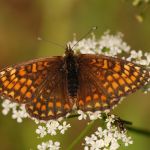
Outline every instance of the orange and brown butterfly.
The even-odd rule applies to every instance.
[[[46,120],[55,119],[59,117],[64,116],[69,112],[71,112],[75,109],[77,110],[90,111],[95,112],[93,111],[99,110],[104,111],[109,109],[110,110],[119,102],[121,98],[136,91],[138,89],[142,87],[149,82],[150,78],[150,72],[142,66],[133,63],[128,61],[117,58],[110,57],[102,55],[86,54],[74,54],[74,52],[70,46],[66,46],[65,56],[58,56],[47,58],[33,60],[31,61],[5,68],[0,71],[0,94],[3,98],[8,99],[13,102],[21,104],[25,104],[27,112],[33,117],[42,120]]]

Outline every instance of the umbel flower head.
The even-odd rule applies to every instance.
[[[99,111],[93,112],[84,112],[80,110],[73,112],[76,114],[67,114],[65,118],[60,118],[57,120],[41,121],[30,117],[26,110],[24,105],[21,105],[11,102],[7,99],[2,102],[2,114],[7,115],[10,111],[12,114],[12,118],[16,120],[19,124],[26,118],[31,118],[37,125],[36,133],[38,138],[43,138],[49,135],[53,136],[57,136],[59,134],[65,134],[68,129],[71,128],[71,124],[68,123],[69,118],[74,117],[78,118],[78,121],[83,120],[88,120],[88,127],[92,121],[93,122],[96,120],[100,120],[104,122],[104,125],[100,125],[95,132],[91,135],[85,135],[85,142],[81,144],[83,145],[83,150],[117,150],[121,145],[128,146],[133,143],[133,142],[130,136],[128,136],[127,131],[121,123],[120,127],[120,120],[114,115],[109,114],[109,112],[103,112]],[[68,43],[72,46],[76,44],[74,48],[75,53],[92,54],[101,54],[109,56],[118,57],[131,61],[138,64],[144,65],[150,68],[150,53],[145,53],[140,50],[139,51],[133,50],[130,47],[126,42],[124,42],[122,38],[123,36],[120,32],[115,35],[111,35],[109,32],[105,32],[98,40],[93,33],[90,38],[82,39],[78,44],[76,39]],[[57,150],[61,149],[61,144],[57,141],[54,142],[50,139],[49,141],[43,142],[37,146],[37,150]],[[150,90],[149,86],[143,90],[146,94]]]

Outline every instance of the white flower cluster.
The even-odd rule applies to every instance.
[[[59,150],[60,148],[60,142],[54,142],[51,140],[50,140],[46,142],[43,142],[37,146],[37,149],[40,150]]]
[[[92,121],[93,120],[99,119],[102,119],[101,112],[102,111],[88,112],[86,113],[81,110],[78,110],[77,112],[79,115],[78,120],[84,120],[82,119],[86,120],[88,116],[88,118]]]
[[[150,53],[143,53],[140,49],[139,51],[131,50],[130,53],[129,57],[126,59],[129,61],[133,61],[138,64],[148,66],[150,66]]]
[[[99,54],[103,54],[102,53],[106,55],[113,56],[114,56],[123,52],[129,52],[130,48],[130,46],[128,46],[126,42],[124,42],[122,38],[123,36],[123,34],[121,33],[119,33],[115,35],[110,35],[109,32],[105,32],[103,36],[102,36],[98,42],[99,47],[98,47],[97,51]],[[106,53],[105,51],[106,49]]]
[[[87,53],[92,54],[98,53],[99,54],[103,54],[109,56],[116,56],[116,55],[121,53],[124,52],[128,53],[130,50],[130,46],[128,46],[126,42],[124,42],[122,38],[123,36],[123,34],[122,33],[118,33],[115,35],[111,35],[108,30],[107,32],[104,33],[104,35],[102,35],[100,39],[96,39],[94,34],[92,34],[92,38],[84,39],[83,39],[75,46],[74,50],[76,53],[80,53],[87,54]],[[78,42],[77,41],[75,37],[74,40],[71,42],[68,43],[72,45],[70,46],[76,45],[74,44]]]
[[[53,120],[51,120],[49,121],[45,123],[44,122],[42,126],[41,123],[36,130],[36,132],[39,136],[39,137],[43,138],[44,136],[49,135],[53,136],[59,133],[64,134],[68,129],[69,128],[71,127],[69,123],[68,125],[66,121],[62,122],[57,121]]]
[[[12,118],[17,120],[18,123],[20,123],[24,120],[23,119],[28,117],[28,113],[27,113],[24,105],[20,105],[16,103],[10,102],[10,100],[4,100],[2,104],[3,109],[2,110],[3,115],[7,115],[11,110],[12,112]]]
[[[129,146],[128,145],[133,143],[133,142],[131,138],[132,137],[128,137],[126,131],[119,131],[117,127],[114,124],[115,120],[115,116],[113,114],[106,119],[106,129],[103,130],[101,127],[98,127],[97,131],[89,137],[85,137],[85,143],[83,144],[84,146],[84,150],[117,150],[120,146],[120,142],[124,143],[125,146]]]

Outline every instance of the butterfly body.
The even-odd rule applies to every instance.
[[[136,64],[128,61],[117,58],[102,55],[88,54],[74,54],[74,51],[68,46],[65,52],[65,56],[58,56],[52,57],[33,60],[20,64],[4,68],[0,72],[0,94],[3,98],[8,99],[13,102],[21,104],[25,104],[26,109],[30,116],[34,117],[41,120],[45,120],[56,119],[65,115],[70,112],[75,108],[78,110],[87,111],[91,111],[93,112],[99,110],[101,111],[110,110],[119,102],[121,98],[132,93],[136,91],[142,87],[149,82],[150,78],[150,72],[142,66]]]
[[[77,59],[75,55],[74,54],[74,53],[70,47],[67,47],[66,51],[66,55],[64,61],[65,59],[65,67],[64,67],[66,71],[67,82],[68,92],[71,97],[74,98],[77,96],[78,84],[79,80],[78,82],[78,68]]]

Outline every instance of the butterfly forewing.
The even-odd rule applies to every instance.
[[[109,57],[101,55],[97,55],[83,54],[84,55],[80,55],[78,60],[80,76],[79,81],[81,83],[79,91],[79,97],[77,103],[79,107],[79,109],[82,104],[85,108],[89,104],[85,102],[87,101],[91,103],[88,107],[94,110],[99,108],[99,110],[104,110],[112,107],[119,102],[120,98],[125,96],[136,91],[136,90],[140,88],[147,83],[150,78],[150,72],[143,68],[143,67],[127,61],[116,58]],[[83,87],[84,85],[84,90],[82,89]],[[82,91],[84,91],[84,95],[83,93]]]
[[[40,59],[36,59],[38,60],[31,61],[17,65],[11,66],[13,67],[8,67],[4,69],[0,72],[0,94],[4,97],[9,99],[12,101],[20,103],[26,103],[32,101],[30,100],[37,96],[36,95],[41,86],[45,83],[49,75],[51,77],[54,72],[54,70],[57,70],[60,66],[62,57],[55,57],[54,58]]]

